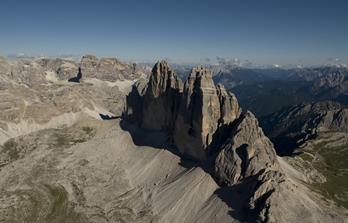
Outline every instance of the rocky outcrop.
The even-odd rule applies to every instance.
[[[144,97],[147,87],[147,81],[144,79],[140,79],[132,86],[132,90],[130,92],[126,97],[126,104],[123,112],[122,115],[124,117],[128,120],[133,122],[138,123],[141,125],[143,117],[143,111]]]
[[[64,80],[67,82],[69,76],[77,75],[76,79],[71,79],[78,81],[81,75],[78,71],[61,76],[57,76],[57,70],[72,61],[63,59],[46,59],[16,60],[7,61],[3,58],[0,62],[0,144],[9,138],[25,134],[45,128],[51,128],[67,124],[73,124],[80,116],[85,115],[99,119],[103,115],[108,115],[113,117],[117,117],[121,116],[124,106],[124,94],[119,87],[124,87],[126,83],[130,85],[131,81],[125,83],[99,84],[82,83],[78,85],[63,83],[58,80]]]
[[[39,65],[36,61],[24,60],[20,60],[18,61],[14,61],[11,65],[11,71],[9,77],[11,79],[17,82],[18,83],[27,84],[25,85],[31,86],[41,84],[46,82],[46,75],[45,70],[41,67]]]
[[[263,171],[271,169],[274,170],[279,170],[279,167],[275,151],[271,142],[263,133],[262,129],[258,126],[258,122],[254,115],[248,111],[246,113],[242,114],[235,124],[232,130],[229,134],[229,137],[226,141],[216,159],[215,164],[215,172],[221,183],[231,185],[241,181],[246,178],[253,176]]]
[[[115,58],[103,58],[99,59],[93,55],[86,55],[82,57],[80,63],[72,59],[58,58],[42,58],[22,59],[8,62],[4,58],[0,58],[0,73],[2,77],[6,77],[9,79],[28,84],[36,83],[66,81],[79,75],[79,74],[83,74],[83,78],[82,82],[86,80],[90,83],[97,79],[102,81],[112,82],[134,80],[144,77],[149,74],[149,71],[133,63],[122,62]],[[79,78],[75,78],[76,81]],[[112,85],[116,83],[111,83]]]
[[[252,113],[247,111],[241,115],[234,124],[229,137],[223,146],[215,161],[215,176],[221,185],[225,185],[240,195],[238,202],[242,203],[242,222],[344,222],[344,217],[340,216],[330,209],[325,209],[322,205],[318,197],[308,194],[308,190],[303,186],[291,180],[278,161],[273,145],[269,139],[265,136],[256,119]]]
[[[342,222],[343,218],[331,211],[324,209],[316,203],[319,199],[309,196],[307,190],[302,185],[295,183],[289,178],[279,162],[271,141],[265,136],[254,115],[249,110],[242,113],[237,101],[233,94],[229,93],[221,85],[215,86],[212,80],[211,72],[203,67],[194,68],[185,83],[182,90],[181,82],[165,61],[161,61],[156,64],[147,83],[142,81],[133,86],[133,90],[127,98],[127,108],[123,116],[137,122],[142,128],[166,131],[180,154],[189,156],[208,169],[213,169],[212,173],[217,182],[230,192],[222,198],[228,200],[225,196],[234,196],[234,207],[239,220],[243,222],[322,222],[333,221]],[[330,211],[330,216],[325,212]]]
[[[227,93],[225,89],[220,85],[216,87],[213,82],[212,77],[212,73],[208,70],[202,67],[198,67],[193,69],[186,82],[185,83],[178,116],[176,122],[174,134],[174,141],[181,153],[186,154],[199,160],[203,160],[207,159],[207,150],[213,141],[214,135],[219,127],[226,125],[234,121],[239,116],[240,110],[236,98],[231,93]]]
[[[220,106],[220,116],[219,123],[220,125],[224,125],[232,122],[240,115],[241,111],[241,109],[235,96],[235,95],[225,89],[223,85],[219,84],[215,87],[217,87],[217,94],[219,98]]]
[[[50,71],[55,73],[57,77],[58,80],[67,80],[78,73],[78,66],[76,62],[72,60],[62,59],[60,58],[52,59],[45,58],[43,59],[38,60],[38,62],[46,71]]]
[[[139,77],[145,73],[141,69],[137,68],[136,64],[132,63],[125,63],[115,58],[103,58],[99,59],[93,55],[84,55],[81,60],[80,65],[82,73],[88,78],[97,78],[101,80],[107,81],[111,81],[131,79],[135,79]]]
[[[116,80],[120,80],[129,79],[133,76],[136,77],[138,71],[139,71],[135,63],[124,63],[119,60],[115,58],[101,58],[98,63],[97,68],[98,77],[104,80],[112,81]]]
[[[180,153],[187,155],[201,161],[206,160],[209,149],[215,138],[217,138],[219,128],[226,126],[234,121],[240,115],[240,109],[237,101],[234,95],[226,91],[221,85],[215,86],[212,80],[212,76],[210,71],[202,67],[194,68],[182,88],[182,82],[164,60],[156,64],[153,69],[146,88],[145,93],[141,93],[139,88],[135,85],[127,100],[128,104],[126,113],[128,117],[138,122],[143,128],[153,130],[165,130],[170,132],[173,140]]]
[[[165,129],[171,131],[174,129],[175,120],[179,106],[180,100],[180,96],[182,89],[182,82],[175,73],[168,65],[165,61],[161,61],[155,65],[152,71],[144,98],[143,112],[142,127],[146,129],[158,130]]]
[[[104,58],[98,59],[96,56],[89,54],[82,56],[81,60],[79,63],[72,60],[59,58],[53,59],[46,58],[37,60],[44,70],[52,72],[56,74],[58,80],[67,80],[75,76],[80,71],[77,69],[81,68],[81,73],[87,78],[96,78],[100,80],[113,82],[118,80],[122,80],[135,79],[140,77],[145,72],[140,68],[139,68],[133,63],[125,63],[115,58]]]
[[[96,56],[87,54],[89,55],[84,55],[81,60],[80,65],[82,73],[87,77],[93,77],[96,75],[97,71],[98,59]]]

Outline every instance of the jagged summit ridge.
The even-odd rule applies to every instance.
[[[193,68],[191,73],[183,85],[181,81],[165,61],[160,61],[154,67],[146,87],[142,89],[133,88],[134,92],[129,95],[137,95],[137,97],[129,100],[128,107],[126,112],[128,116],[133,116],[140,125],[144,128],[152,130],[167,130],[173,133],[172,137],[175,144],[181,153],[202,161],[207,159],[207,151],[213,140],[214,134],[220,126],[229,124],[239,116],[240,110],[236,97],[232,94],[227,92],[222,86],[215,86],[212,79],[212,73],[208,69],[201,67]],[[137,101],[136,105],[132,102]]]
[[[214,134],[220,125],[227,124],[231,122],[239,115],[240,111],[238,103],[234,95],[226,92],[224,88],[218,87],[213,83],[211,71],[200,66],[192,69],[192,71],[184,85],[184,90],[181,98],[181,102],[174,133],[174,140],[180,152],[201,160],[205,160],[207,157],[207,150],[212,142]]]
[[[157,63],[156,63],[152,70],[152,75],[150,76],[149,85],[149,90],[147,94],[151,93],[154,98],[156,98],[165,93],[169,90],[172,89],[178,89],[182,88],[182,84],[181,80],[177,77],[176,73],[170,68],[166,61],[163,60]]]
[[[262,130],[258,125],[258,121],[251,112],[247,111],[239,117],[232,131],[229,133],[229,137],[216,159],[215,164],[215,171],[221,182],[227,184],[233,184],[246,178],[255,175],[261,171],[268,169],[275,170],[281,172],[277,160],[275,151],[271,142],[264,134]]]
[[[165,61],[161,61],[156,64],[153,69],[149,81],[144,97],[143,115],[142,122],[142,127],[148,129],[158,130],[162,129],[166,129],[170,130],[174,128],[174,124],[177,113],[178,105],[179,107],[180,94],[182,90],[182,83],[175,73],[168,65]]]
[[[235,96],[231,93],[226,91],[223,86],[214,84],[211,73],[208,69],[201,67],[193,68],[182,89],[181,81],[171,69],[166,62],[162,61],[156,64],[148,81],[144,80],[135,84],[127,99],[127,106],[123,118],[135,121],[143,128],[148,130],[165,131],[180,154],[191,157],[203,166],[207,165],[216,181],[230,193],[224,195],[224,199],[231,199],[225,197],[232,196],[234,205],[238,207],[238,220],[242,222],[344,222],[343,218],[331,209],[327,209],[316,197],[308,194],[308,190],[288,177],[287,173],[283,168],[284,164],[280,163],[271,142],[264,134],[255,116],[249,111],[242,111]]]

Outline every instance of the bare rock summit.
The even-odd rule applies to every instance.
[[[238,103],[235,96],[232,94],[227,92],[221,85],[217,86],[213,83],[211,70],[201,67],[195,67],[192,71],[185,83],[180,105],[179,113],[176,122],[174,134],[174,141],[181,153],[186,154],[199,160],[207,160],[207,150],[213,141],[214,135],[219,127],[233,122],[239,115],[240,111]]]
[[[303,185],[299,183],[297,178],[289,177],[289,173],[293,174],[294,170],[277,156],[272,143],[264,134],[255,116],[249,111],[241,111],[236,98],[232,93],[228,92],[220,85],[216,86],[212,79],[212,74],[208,69],[201,67],[194,67],[181,89],[181,82],[166,62],[162,61],[156,64],[148,81],[144,80],[136,83],[133,87],[133,91],[128,95],[127,106],[124,117],[137,122],[139,126],[148,130],[162,131],[166,132],[170,142],[183,157],[189,157],[211,174],[221,187],[216,193],[221,194],[221,198],[234,209],[233,217],[240,222],[345,222],[344,218],[333,209],[323,202]]]
[[[165,129],[169,130],[173,130],[176,117],[179,106],[180,100],[180,96],[182,89],[182,82],[175,73],[168,65],[165,61],[161,61],[155,65],[152,71],[146,92],[144,96],[144,103],[143,112],[142,127],[146,129],[158,130]]]

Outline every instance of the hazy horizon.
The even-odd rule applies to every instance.
[[[0,38],[0,54],[4,56],[21,54],[54,56],[65,55],[73,55],[77,56],[91,53],[101,57],[114,57],[139,62],[153,62],[160,59],[166,59],[174,63],[215,63],[218,59],[235,60],[241,63],[248,63],[258,65],[302,65],[306,66],[334,64],[348,64],[347,26],[348,22],[348,2],[339,0],[333,1],[287,1],[277,2],[269,0],[260,2],[246,1],[145,1],[105,1],[101,2],[81,1],[12,1],[4,0],[0,9],[0,22],[2,29],[2,34]]]

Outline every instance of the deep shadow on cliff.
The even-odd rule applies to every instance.
[[[82,77],[82,74],[80,66],[78,69],[78,72],[76,76],[69,79],[68,78],[68,82],[80,83],[80,81]]]
[[[186,168],[200,167],[211,176],[220,187],[211,195],[211,199],[218,197],[231,208],[229,215],[238,221],[243,222],[324,222],[331,221],[333,217],[338,222],[342,222],[341,216],[330,210],[330,215],[327,215],[328,210],[322,206],[317,204],[317,199],[313,199],[303,187],[290,179],[281,166],[272,143],[264,134],[255,116],[249,111],[242,111],[235,96],[219,85],[213,85],[211,70],[201,67],[193,68],[184,85],[164,60],[154,66],[149,80],[138,81],[133,87],[126,100],[127,104],[120,123],[122,129],[129,132],[135,144],[141,146],[149,146],[154,148],[167,150],[181,158],[180,165]]]
[[[139,127],[137,123],[134,123],[125,119],[121,119],[120,126],[123,130],[129,133],[135,145],[140,146],[148,146],[160,150],[164,149],[180,157],[180,165],[185,168],[189,169],[198,167],[202,169],[211,176],[220,187],[213,194],[218,197],[232,209],[227,213],[233,218],[242,222],[256,222],[256,213],[252,217],[250,214],[252,213],[248,205],[248,201],[253,194],[252,191],[255,187],[257,181],[253,176],[239,184],[230,186],[229,186],[219,182],[214,173],[214,163],[218,154],[218,150],[213,150],[209,160],[202,162],[198,161],[191,157],[181,154],[173,143],[170,133],[161,130],[157,131],[151,130],[145,130]],[[214,141],[214,145],[215,145],[227,136],[228,135],[220,135],[216,134]],[[219,131],[223,132],[227,129],[231,129],[233,126],[225,126]]]
[[[173,143],[169,134],[164,131],[145,130],[141,128],[135,123],[132,122],[125,119],[121,119],[120,123],[120,127],[125,131],[129,132],[132,138],[133,143],[138,146],[146,146],[161,150],[163,149],[167,150],[181,158],[180,165],[186,168],[201,167],[205,170],[200,162],[194,160],[189,157],[183,157],[178,151]]]

